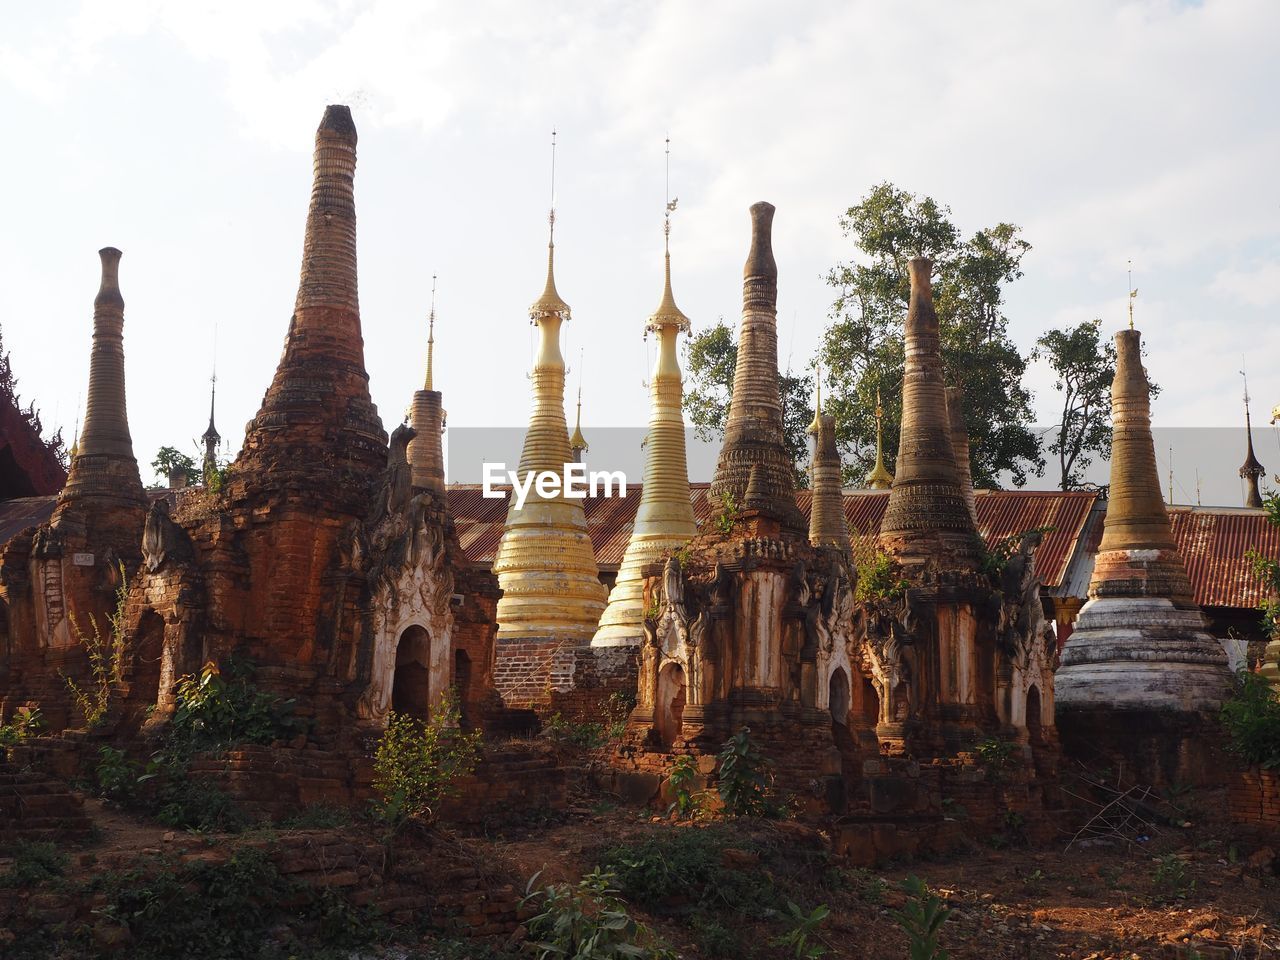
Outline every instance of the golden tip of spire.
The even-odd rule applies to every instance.
[[[548,245],[548,254],[546,282],[542,294],[530,307],[530,318],[535,321],[545,317],[556,316],[566,321],[570,316],[570,307],[560,296],[556,288],[554,273],[554,244],[553,239]]]

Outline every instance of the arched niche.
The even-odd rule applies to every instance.
[[[678,662],[669,662],[660,670],[657,687],[657,702],[655,706],[655,725],[660,741],[664,747],[670,747],[678,737],[681,731],[686,695],[685,671]]]
[[[833,723],[843,727],[848,727],[851,708],[851,692],[849,678],[843,667],[837,667],[831,674],[828,685],[828,700],[830,715]]]
[[[392,689],[391,708],[395,713],[409,716],[426,721],[430,711],[430,664],[431,642],[429,633],[421,625],[411,625],[402,632],[397,643]]]

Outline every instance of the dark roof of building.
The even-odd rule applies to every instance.
[[[1045,586],[1059,585],[1097,493],[1090,492],[979,491],[976,503],[980,531],[989,544],[1037,528],[1051,527],[1036,557]],[[485,498],[479,485],[450,485],[449,506],[454,517],[460,543],[469,562],[479,567],[493,564],[507,514],[506,498]],[[626,497],[586,497],[583,510],[600,569],[613,573],[620,566],[640,502],[642,485],[629,484]],[[854,535],[875,535],[888,503],[888,491],[847,491],[844,496],[845,514]],[[711,522],[713,511],[706,499],[707,483],[694,483],[689,491],[699,527]],[[797,503],[807,519],[811,507],[811,491],[797,491]]]
[[[27,497],[0,501],[0,547],[28,528],[45,522],[52,514],[57,502],[57,495],[49,496]]]

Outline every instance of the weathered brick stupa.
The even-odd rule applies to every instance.
[[[771,250],[772,205],[760,202],[751,208],[752,244],[744,273],[743,320],[730,425],[721,451],[713,501],[719,508],[713,524],[663,565],[650,564],[645,592],[646,617],[637,695],[620,764],[642,770],[662,767],[674,752],[715,753],[728,736],[746,724],[784,766],[788,779],[801,784],[840,771],[841,760],[833,745],[832,722],[847,723],[849,700],[852,572],[842,549],[813,549],[794,499],[793,467],[785,446],[777,401],[776,320],[776,269]]]
[[[882,704],[878,736],[916,756],[956,751],[994,721],[992,697],[995,637],[981,614],[992,602],[990,583],[978,571],[981,543],[964,497],[952,444],[937,320],[931,293],[931,260],[917,257],[909,262],[910,298],[905,325],[905,355],[901,432],[894,479],[879,535],[880,547],[899,564],[909,585],[903,614],[883,648],[888,661],[878,657],[877,672],[890,679]]]
[[[633,529],[606,609],[592,643],[595,647],[638,646],[643,638],[644,606],[643,602],[644,568],[683,547],[697,532],[690,498],[682,404],[682,379],[677,356],[677,335],[690,332],[690,321],[676,306],[671,287],[670,220],[669,212],[664,223],[664,288],[661,302],[645,327],[657,338],[657,360],[650,379],[651,409],[649,427],[645,442],[645,465],[643,493]]]
[[[66,482],[50,522],[18,535],[6,545],[0,561],[0,594],[8,607],[9,645],[4,662],[6,700],[16,704],[26,697],[39,700],[48,724],[55,728],[77,720],[69,712],[69,699],[59,671],[78,679],[88,670],[80,635],[93,636],[94,624],[107,635],[122,579],[137,568],[146,501],[132,447],[126,408],[123,339],[124,303],[119,284],[120,250],[108,247],[101,250],[101,284],[95,300],[89,386],[84,423]]]
[[[845,516],[841,482],[841,462],[836,443],[834,416],[822,412],[820,383],[815,394],[815,416],[808,429],[814,443],[811,470],[811,485],[812,495],[810,515],[809,540],[813,546],[831,548],[848,554],[850,547],[849,527]]]
[[[1222,646],[1207,632],[1204,617],[1194,602],[1186,570],[1176,547],[1161,494],[1150,425],[1149,385],[1142,365],[1140,332],[1130,329],[1116,334],[1117,364],[1112,391],[1114,428],[1111,457],[1109,503],[1086,602],[1063,654],[1057,682],[1057,718],[1064,749],[1083,757],[1123,758],[1135,776],[1157,782],[1192,782],[1203,777],[1216,713],[1231,682]]]
[[[416,435],[408,425],[397,428],[389,444],[370,399],[358,307],[353,186],[356,132],[347,106],[328,106],[316,136],[313,190],[306,225],[299,291],[282,358],[223,491],[181,501],[173,518],[162,501],[149,514],[143,538],[144,569],[130,589],[127,622],[131,644],[143,662],[159,664],[151,675],[131,685],[125,704],[155,703],[151,723],[162,723],[173,710],[173,679],[233,654],[254,663],[258,685],[295,700],[313,743],[326,747],[362,728],[379,728],[391,709],[424,717],[461,668],[454,651],[456,538],[441,495],[427,486],[416,490],[407,452]],[[439,446],[438,424],[428,422],[424,445]],[[466,664],[469,675],[482,682],[487,660]]]
[[[429,318],[426,372],[423,389],[414,392],[411,408],[410,424],[416,435],[408,450],[413,486],[420,489],[430,490],[443,497],[445,493],[445,478],[441,437],[445,424],[441,393],[433,388],[434,327],[435,317],[435,294],[433,277],[432,303]]]
[[[972,523],[977,528],[976,495],[972,478],[968,429],[964,417],[964,388],[957,386],[947,386],[945,391],[948,416],[948,430],[956,467],[956,477]]]
[[[533,484],[523,505],[518,507],[513,495],[494,566],[503,595],[497,606],[499,658],[525,651],[522,645],[534,644],[527,652],[542,658],[547,647],[588,645],[606,604],[607,590],[600,582],[581,500],[567,497],[559,486],[553,495],[543,495]],[[521,479],[547,472],[563,478],[566,464],[573,462],[564,407],[565,365],[559,344],[561,327],[570,318],[570,309],[557,292],[554,277],[554,214],[552,210],[546,282],[543,293],[530,307],[530,320],[538,328],[539,344],[531,376],[533,405],[518,470]]]
[[[789,534],[804,536],[805,523],[794,499],[794,468],[784,444],[779,443],[783,428],[777,357],[777,268],[770,237],[775,207],[763,202],[751,206],[752,244],[744,269],[743,306],[732,395],[717,467],[707,495],[713,510],[732,510],[744,507],[750,487],[757,497],[756,507],[775,514]]]

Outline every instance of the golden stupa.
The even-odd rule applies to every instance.
[[[887,490],[891,488],[894,478],[892,474],[885,468],[883,457],[883,419],[884,413],[880,398],[879,390],[877,390],[877,400],[875,409],[876,427],[876,462],[874,468],[867,475],[865,479],[866,486],[870,489]]]
[[[669,203],[665,224],[665,285],[661,302],[645,328],[655,334],[658,344],[657,360],[651,378],[651,416],[647,435],[643,493],[630,539],[606,610],[591,645],[598,647],[636,645],[642,640],[644,568],[685,545],[696,533],[688,479],[684,423],[682,415],[682,379],[677,357],[677,335],[690,330],[690,321],[675,304],[671,284],[671,265],[669,248],[670,212],[675,203]]]
[[[590,641],[604,608],[608,590],[600,582],[581,500],[566,497],[562,489],[550,497],[540,496],[533,484],[522,507],[517,508],[514,494],[493,568],[503,592],[497,606],[498,639]],[[531,375],[533,407],[518,470],[522,484],[530,472],[564,475],[567,463],[573,462],[564,408],[565,364],[559,345],[561,326],[570,316],[570,309],[557,292],[554,277],[554,214],[552,210],[546,288],[530,309],[530,318],[539,330],[539,347]]]

